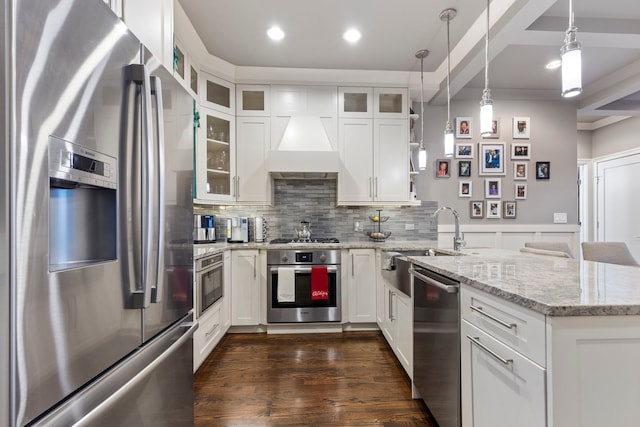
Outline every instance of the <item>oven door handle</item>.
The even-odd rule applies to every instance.
[[[291,269],[295,270],[295,273],[311,273],[312,267],[285,267],[283,268]],[[337,273],[338,271],[338,267],[334,266],[330,266],[332,267],[327,267],[327,271],[330,273]],[[277,273],[279,269],[284,267],[271,267],[270,270],[271,273]]]

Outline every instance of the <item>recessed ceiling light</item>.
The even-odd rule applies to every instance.
[[[268,37],[273,40],[275,41],[279,41],[283,39],[285,35],[285,34],[280,27],[276,26],[272,26],[267,32]]]
[[[558,59],[550,61],[548,64],[546,64],[545,68],[551,70],[559,68],[561,65],[561,60]]]
[[[350,43],[354,43],[358,41],[361,37],[361,33],[358,30],[354,29],[349,29],[343,34],[343,38]]]

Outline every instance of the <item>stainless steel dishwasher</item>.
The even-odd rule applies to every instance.
[[[440,427],[457,427],[461,426],[460,391],[460,330],[459,283],[432,271],[412,265],[410,272],[413,277],[414,323],[413,334],[413,359],[414,363],[413,382],[432,415]]]

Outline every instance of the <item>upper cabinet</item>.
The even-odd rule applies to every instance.
[[[109,2],[115,11],[118,7],[122,7],[122,18],[128,27],[140,40],[161,62],[168,70],[173,70],[173,41],[174,37],[173,32],[174,4],[173,0],[141,0],[131,1],[113,0]]]
[[[236,85],[236,102],[237,116],[254,117],[266,117],[270,116],[270,106],[271,102],[270,97],[270,85]]]
[[[111,10],[120,18],[122,18],[122,12],[123,0],[103,0],[104,3],[108,5]]]
[[[409,107],[408,100],[408,88],[374,88],[374,118],[385,118],[406,119],[409,117],[408,112]]]
[[[339,101],[338,114],[340,118],[373,118],[373,89],[365,87],[340,87],[338,90],[338,97]]]
[[[235,88],[234,84],[225,80],[207,73],[202,73],[200,80],[200,102],[202,106],[213,109],[226,114],[235,115],[236,113],[235,100],[236,102]]]

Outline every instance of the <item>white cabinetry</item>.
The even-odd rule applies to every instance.
[[[236,100],[237,116],[248,116],[255,117],[262,116],[269,117],[271,113],[270,106],[271,102],[270,97],[270,85],[250,85],[238,84],[236,87]]]
[[[368,203],[373,200],[373,183],[374,175],[373,166],[374,162],[373,137],[373,120],[358,118],[339,118],[339,127],[340,155],[342,162],[342,171],[338,177],[338,203],[357,202]]]
[[[215,347],[225,333],[222,323],[224,315],[224,305],[223,301],[218,301],[215,305],[210,308],[198,319],[199,325],[198,329],[195,331],[193,339],[194,346],[193,363],[194,363],[193,370],[196,371]]]
[[[408,119],[374,119],[374,201],[381,202],[407,202],[409,198],[409,159],[408,136]]]
[[[123,0],[103,0],[104,3],[108,5],[111,10],[120,18],[122,18],[122,6]]]
[[[409,117],[408,112],[408,88],[374,88],[374,118],[406,119]]]
[[[232,250],[232,271],[231,275],[232,283],[232,288],[231,293],[232,299],[231,322],[233,326],[254,326],[259,324],[261,319],[260,298],[261,293],[260,266],[259,250]]]
[[[346,267],[348,276],[347,283],[348,290],[349,322],[354,323],[365,323],[369,322],[374,323],[376,320],[376,285],[375,250],[371,249],[352,249],[348,251]]]
[[[208,73],[201,73],[200,84],[200,102],[202,106],[230,115],[236,115],[235,102],[236,98],[235,91],[235,84]]]
[[[120,1],[124,5],[122,17],[127,26],[140,40],[161,62],[168,70],[173,70],[173,34],[174,0],[148,0]],[[111,2],[115,6],[119,1]]]
[[[196,156],[196,198],[201,201],[208,202],[224,202],[229,203],[234,201],[237,190],[236,183],[235,117],[206,108],[200,108],[200,127],[197,133]]]
[[[464,427],[510,427],[515,425],[533,427],[546,426],[546,418],[545,319],[542,315],[462,285],[460,298],[462,315],[461,330],[461,361],[462,423]]]
[[[340,87],[338,90],[338,99],[339,101],[338,114],[340,118],[373,118],[373,88],[359,87]]]
[[[378,274],[378,300],[378,324],[389,345],[411,379],[413,376],[413,304],[411,298],[389,284]]]

